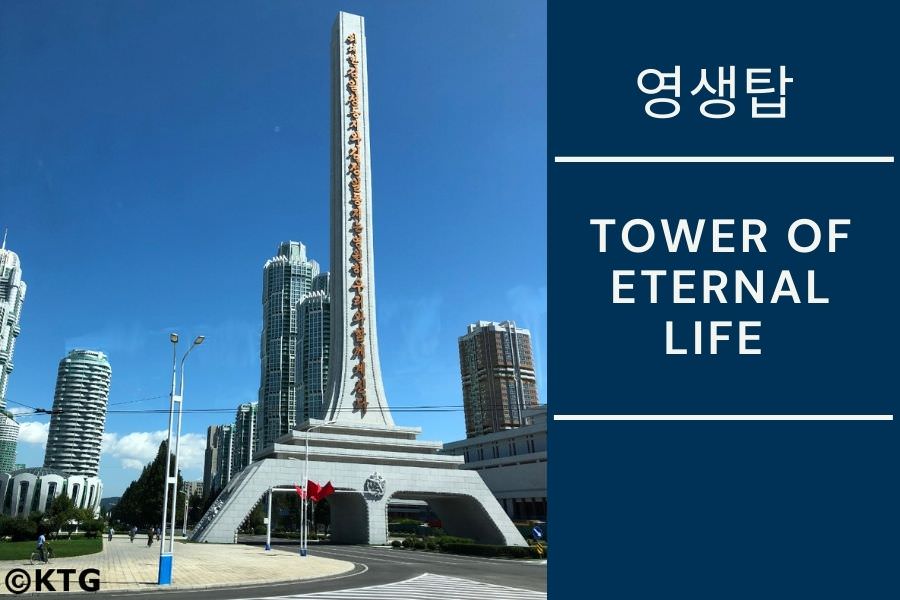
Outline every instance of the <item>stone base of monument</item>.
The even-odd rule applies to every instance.
[[[462,463],[462,457],[438,453],[443,446],[438,442],[417,441],[420,428],[395,427],[383,428],[362,425],[330,424],[314,420],[278,439],[274,445],[256,454],[255,461],[233,478],[198,524],[191,539],[198,542],[235,543],[237,530],[271,487],[303,484],[307,443],[309,450],[309,479],[322,484],[330,480],[336,491],[329,499],[331,510],[331,540],[337,543],[384,544],[388,541],[387,508],[390,500],[424,500],[441,521],[446,534],[471,538],[484,544],[526,545],[525,541],[477,472],[458,468]]]

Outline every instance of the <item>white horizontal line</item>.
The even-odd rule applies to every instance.
[[[587,415],[559,414],[553,416],[554,420],[563,421],[893,421],[893,414],[851,414],[847,415],[825,414],[792,414],[722,414],[718,415],[710,414],[680,414],[658,415],[587,414]]]
[[[891,163],[895,163],[894,156],[555,156],[555,163]]]

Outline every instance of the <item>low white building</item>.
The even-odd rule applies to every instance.
[[[512,520],[546,519],[547,513],[547,410],[545,404],[525,411],[526,425],[445,444],[444,453],[464,456],[465,464],[459,468],[477,471]]]
[[[24,517],[35,511],[46,512],[55,497],[65,493],[71,498],[76,507],[92,509],[95,515],[99,514],[99,507],[102,494],[102,481],[96,476],[71,475],[56,469],[38,467],[0,473],[0,512],[6,516],[17,517]]]

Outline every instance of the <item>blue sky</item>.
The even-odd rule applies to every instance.
[[[170,2],[6,0],[0,6],[0,227],[9,227],[9,247],[19,254],[28,287],[8,399],[43,408],[52,405],[57,363],[69,348],[84,347],[106,351],[112,366],[111,410],[167,408],[170,361],[169,331],[208,339],[189,359],[185,408],[230,408],[258,398],[261,268],[283,239],[301,240],[325,269],[328,265],[329,135],[329,36],[338,9],[364,15],[367,20],[379,339],[386,393],[391,406],[461,405],[457,339],[472,321],[512,319],[533,332],[542,402],[546,399],[546,7],[539,1]],[[106,495],[118,495],[152,456],[166,426],[166,415],[109,413],[101,471]],[[232,420],[232,412],[185,416],[186,478],[200,479],[206,426]],[[397,424],[423,426],[423,438],[450,441],[465,436],[462,412],[430,413],[396,413]],[[24,417],[18,462],[41,465],[47,417]]]

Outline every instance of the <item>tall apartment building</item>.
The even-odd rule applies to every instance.
[[[319,273],[319,263],[307,259],[305,246],[299,242],[290,241],[281,243],[277,255],[266,262],[264,266],[262,303],[263,307],[263,325],[261,337],[261,381],[259,393],[259,424],[258,449],[271,445],[275,439],[292,430],[296,422],[297,405],[296,392],[297,303],[307,293],[311,291],[313,280]]]
[[[233,450],[233,424],[220,425],[218,445],[218,462],[215,475],[213,479],[213,486],[215,490],[220,491],[227,485],[231,478],[232,474]]]
[[[13,370],[13,356],[16,339],[20,332],[19,321],[27,287],[23,279],[18,255],[6,248],[6,233],[4,233],[3,241],[0,247],[0,473],[14,470],[19,426],[12,414],[5,409],[7,403],[6,396],[10,374]]]
[[[538,405],[538,398],[531,344],[530,331],[518,327],[511,321],[498,322],[481,321],[468,326],[467,334],[459,338],[460,363],[467,438],[521,426],[525,423],[525,411]]]
[[[0,472],[9,472],[19,469],[21,466],[15,463],[17,451],[17,443],[19,431],[19,425],[15,419],[13,414],[4,409],[0,409]]]
[[[296,420],[298,424],[310,419],[324,419],[324,398],[327,384],[330,347],[331,308],[330,293],[330,275],[326,272],[313,279],[313,291],[302,298],[297,305],[298,333],[296,354],[297,358],[297,415]]]
[[[203,491],[203,481],[192,481],[184,480],[183,483],[184,490],[189,498],[190,497],[196,495],[202,495]]]
[[[257,403],[245,403],[238,406],[232,433],[232,475],[235,475],[245,468],[252,461],[252,457],[255,450],[257,421]]]
[[[98,475],[102,441],[105,425],[111,374],[111,367],[105,354],[98,351],[76,349],[69,352],[59,363],[55,394],[43,467],[57,469],[71,475],[81,475],[89,477]]]
[[[205,498],[215,494],[220,490],[219,484],[221,480],[220,472],[224,459],[224,455],[231,456],[231,450],[223,446],[226,442],[231,443],[230,425],[214,425],[207,428],[207,442],[204,460],[203,493]],[[224,430],[227,426],[229,430],[227,437]]]

